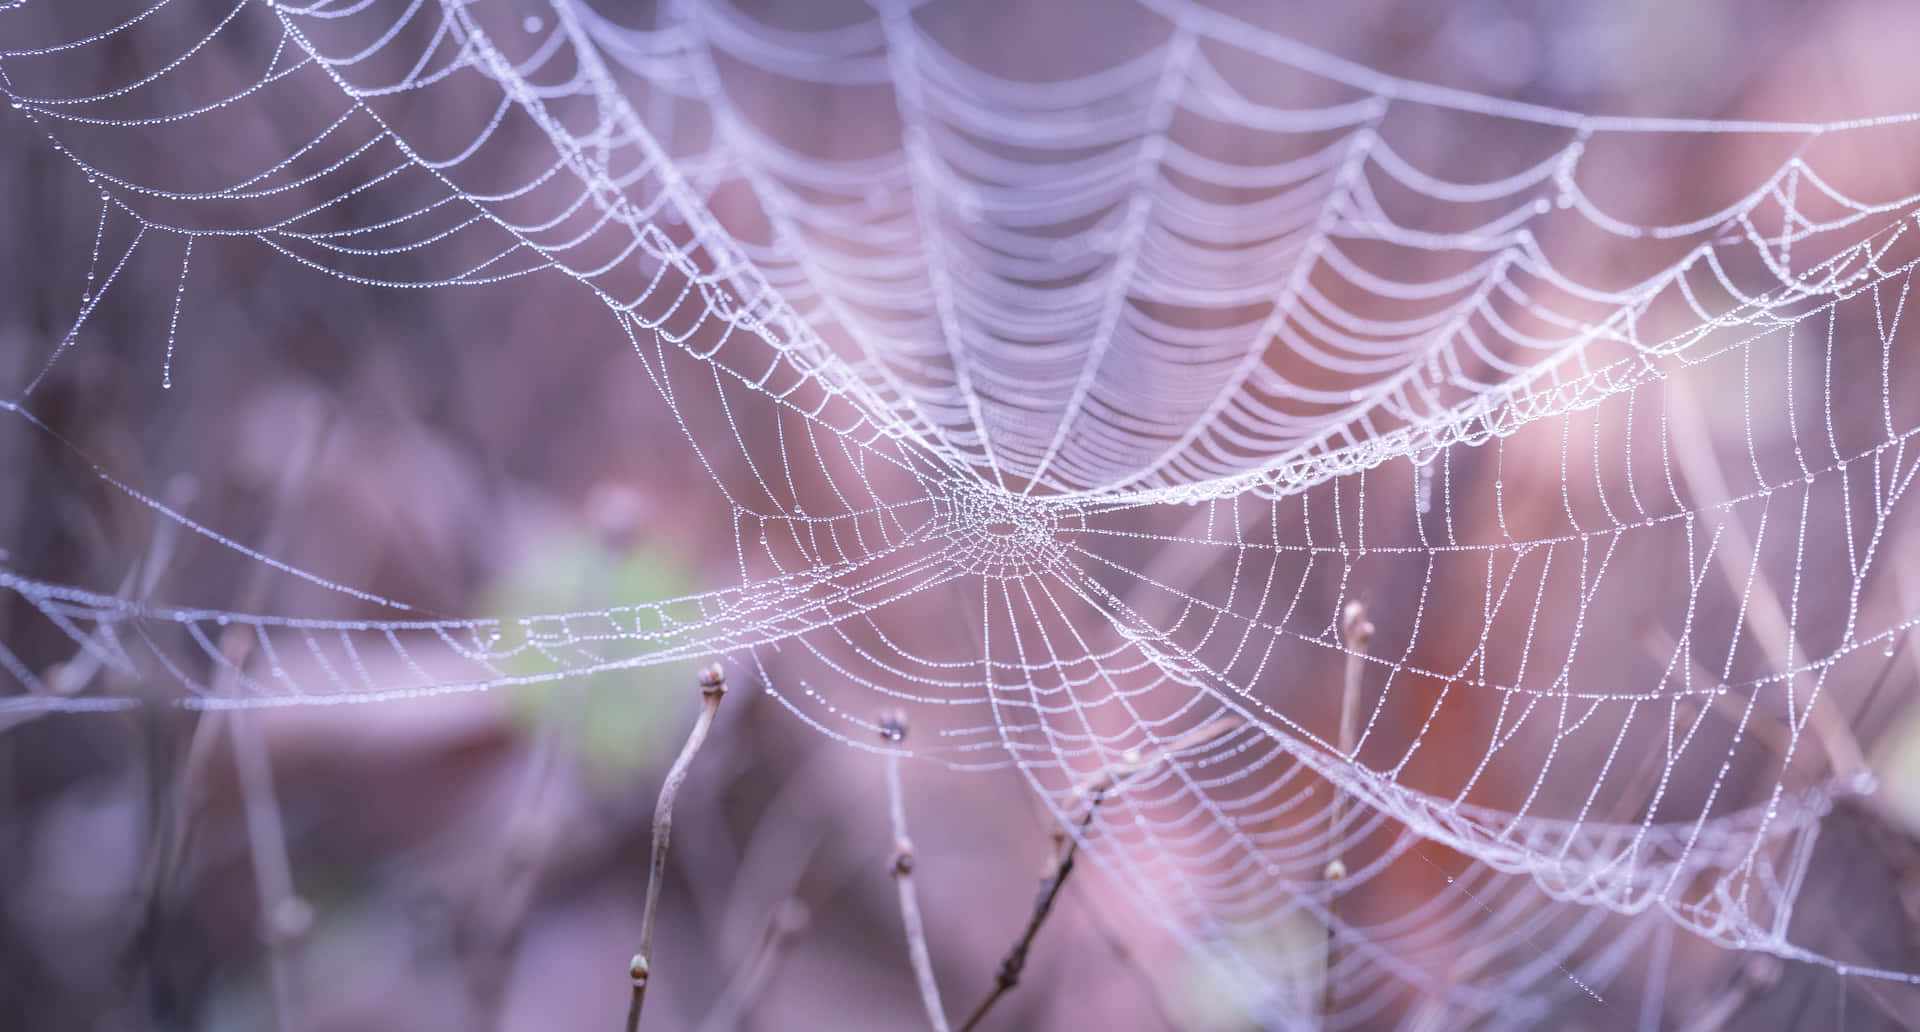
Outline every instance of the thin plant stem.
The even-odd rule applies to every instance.
[[[1358,600],[1350,600],[1342,612],[1342,630],[1347,652],[1344,668],[1338,744],[1341,756],[1349,762],[1354,762],[1359,732],[1359,708],[1368,647],[1375,628],[1366,617],[1365,607]],[[1338,892],[1337,888],[1330,891],[1327,906],[1328,918],[1323,979],[1322,1016],[1331,1015],[1337,1000],[1336,963],[1338,959]],[[1348,873],[1340,843],[1348,800],[1345,790],[1336,786],[1329,817],[1328,859],[1322,878],[1330,883],[1344,879]]]
[[[1343,689],[1339,735],[1339,746],[1343,757],[1351,762],[1357,745],[1362,682],[1367,656],[1367,649],[1375,629],[1373,624],[1367,620],[1365,608],[1358,600],[1349,601],[1343,612],[1343,636],[1348,652],[1344,666]]]
[[[506,976],[536,894],[544,867],[559,827],[548,799],[561,779],[561,733],[556,720],[550,716],[542,721],[535,735],[525,773],[505,820],[497,872],[481,895],[471,903],[465,919],[472,924],[474,944],[465,967],[474,1004],[476,1024],[490,1028],[501,1028]]]
[[[682,748],[668,772],[659,794],[653,819],[650,867],[643,912],[640,948],[630,962],[631,996],[625,1027],[626,1032],[634,1032],[638,1028],[651,969],[652,943],[659,895],[663,880],[675,799],[693,760],[706,738],[726,690],[724,669],[717,662],[701,672],[699,679],[702,697],[702,707]]]
[[[1044,875],[1027,924],[996,970],[994,986],[961,1026],[961,1032],[974,1032],[999,999],[1018,984],[1033,942],[1050,914],[1075,866],[1079,837],[1057,827],[1054,833],[1053,859]],[[1090,794],[1086,812],[1078,823],[1077,830],[1082,833],[1090,826],[1105,795],[1105,789],[1096,787]]]
[[[907,827],[899,767],[900,753],[892,750],[886,757],[885,773],[891,823],[894,839],[890,873],[896,886],[910,959],[919,993],[931,1028],[937,1032],[948,1032],[949,1026],[933,971],[913,875],[915,855]],[[903,742],[907,733],[907,719],[903,712],[895,710],[883,716],[880,725],[882,738],[896,744]]]
[[[298,939],[311,923],[311,908],[296,895],[281,813],[277,801],[268,749],[253,714],[237,710],[227,717],[242,800],[248,844],[266,944],[264,959],[278,1032],[293,1032],[300,1022],[293,1001],[293,970],[287,945]]]
[[[1091,799],[1097,796],[1110,796],[1120,789],[1128,779],[1153,768],[1161,762],[1179,754],[1200,748],[1244,727],[1245,720],[1230,716],[1217,719],[1180,735],[1164,745],[1147,752],[1130,749],[1115,762],[1110,763],[1074,787],[1074,795],[1081,799]]]
[[[1804,704],[1798,697],[1800,649],[1789,614],[1760,566],[1755,543],[1730,507],[1730,492],[1712,444],[1710,429],[1695,397],[1685,384],[1675,382],[1668,392],[1672,450],[1681,478],[1702,510],[1723,509],[1727,515],[1721,526],[1716,564],[1731,595],[1742,600],[1744,621],[1775,671],[1785,678],[1790,712],[1805,704],[1803,721],[1811,727],[1837,779],[1855,781],[1870,770],[1861,749],[1829,692],[1815,687]]]
[[[1168,991],[1160,979],[1151,972],[1134,949],[1130,947],[1119,930],[1115,929],[1097,904],[1081,908],[1089,919],[1089,923],[1109,948],[1115,958],[1126,966],[1143,989],[1148,1000],[1166,1028],[1175,1029],[1181,1027],[1182,1021],[1175,1016],[1180,1008],[1169,999]]]
[[[1695,1009],[1692,1017],[1683,1028],[1683,1032],[1712,1032],[1729,1027],[1740,1010],[1756,997],[1762,995],[1778,983],[1782,970],[1781,961],[1767,954],[1749,954],[1735,969],[1729,982]]]
[[[1079,842],[1091,825],[1105,799],[1120,788],[1126,780],[1175,755],[1204,746],[1243,727],[1245,722],[1233,716],[1208,722],[1143,755],[1130,749],[1118,763],[1108,765],[1075,787],[1075,796],[1086,800],[1086,809],[1072,833],[1060,827],[1054,831],[1053,856],[1044,875],[1027,925],[997,967],[994,986],[961,1026],[961,1032],[973,1032],[1001,997],[1017,986],[1033,942],[1055,905],[1075,865]]]
[[[103,629],[77,647],[70,658],[51,667],[44,679],[35,676],[0,642],[0,669],[10,669],[33,695],[75,696],[83,692],[107,665],[105,657],[112,650],[96,648],[94,638],[106,633]],[[146,553],[132,564],[114,594],[117,599],[147,602],[170,564],[180,533],[180,525],[170,520],[157,520]],[[177,511],[189,505],[197,491],[197,481],[190,475],[178,474],[167,483],[164,496],[168,507]],[[0,732],[40,718],[54,710],[23,709],[0,714]]]
[[[789,897],[776,906],[768,918],[760,940],[752,956],[734,972],[715,1007],[703,1019],[695,1032],[714,1032],[742,1027],[744,1017],[752,1008],[795,935],[804,929],[812,918],[808,907],[799,898]]]
[[[293,1000],[295,981],[293,948],[312,923],[312,907],[297,895],[267,744],[253,714],[238,709],[227,716],[262,924],[269,990],[278,1032],[295,1032],[300,1018]],[[291,532],[299,502],[331,426],[331,416],[317,405],[307,415],[303,432],[277,484],[271,515],[260,548],[269,555],[279,551]],[[238,625],[228,627],[220,639],[212,692],[216,698],[234,697],[260,632]],[[268,566],[256,564],[238,599],[240,611],[259,611],[264,605],[268,588]]]

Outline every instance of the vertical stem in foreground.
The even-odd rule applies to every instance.
[[[263,957],[277,1032],[294,1032],[300,1025],[295,998],[295,978],[287,948],[304,934],[312,920],[312,908],[296,895],[281,812],[277,802],[272,769],[266,742],[252,712],[238,710],[226,715],[242,801],[249,856],[252,865],[265,945]]]
[[[890,871],[897,889],[910,959],[917,985],[931,1028],[938,1032],[948,1032],[949,1027],[932,967],[915,886],[912,876],[915,859],[914,849],[907,830],[899,767],[900,757],[896,751],[886,755],[886,780],[894,848]],[[883,715],[880,726],[882,738],[894,743],[904,742],[907,732],[907,719],[903,711],[893,710]]]
[[[1672,455],[1680,477],[1702,512],[1720,507],[1725,513],[1713,555],[1728,592],[1741,601],[1745,627],[1761,647],[1773,671],[1784,678],[1790,718],[1797,708],[1824,752],[1835,778],[1855,783],[1871,769],[1830,689],[1822,691],[1818,680],[1806,688],[1806,698],[1799,697],[1807,678],[1798,672],[1809,668],[1797,637],[1793,612],[1785,606],[1760,565],[1756,542],[1729,506],[1732,494],[1715,453],[1711,428],[1698,401],[1684,380],[1670,381],[1667,409]]]
[[[686,777],[692,761],[705,740],[726,690],[724,669],[716,662],[700,673],[702,708],[686,741],[663,782],[653,818],[651,858],[643,915],[640,947],[630,963],[631,997],[625,1028],[627,1032],[635,1032],[639,1023],[650,972],[653,933],[661,884],[663,880],[675,798]]]
[[[301,1016],[296,1000],[298,978],[293,949],[312,923],[312,907],[297,895],[282,814],[278,801],[268,746],[254,714],[242,709],[230,713],[225,721],[230,735],[264,938],[264,962],[277,1032],[298,1032]],[[267,555],[279,552],[299,513],[298,503],[324,445],[332,417],[323,407],[312,406],[302,415],[300,436],[277,483],[269,521],[260,546]],[[234,698],[261,632],[233,624],[221,634],[212,688],[215,698]],[[237,607],[242,613],[262,610],[269,588],[269,566],[255,563],[240,594]]]
[[[961,1028],[961,1032],[973,1032],[999,999],[1017,985],[1033,943],[1041,927],[1051,913],[1059,896],[1074,868],[1079,840],[1066,829],[1056,827],[1053,836],[1053,852],[1027,924],[996,970],[994,987],[974,1010]],[[1082,834],[1092,824],[1107,790],[1097,785],[1089,793],[1086,813],[1078,823],[1078,829]],[[1110,772],[1102,776],[1103,780],[1111,778]]]
[[[1367,619],[1364,606],[1358,600],[1349,600],[1342,613],[1342,630],[1347,652],[1345,662],[1339,728],[1339,750],[1342,757],[1352,763],[1357,745],[1361,688],[1366,659],[1366,651],[1375,628]],[[1342,835],[1347,801],[1345,791],[1336,786],[1329,819],[1329,857],[1322,878],[1330,883],[1344,878],[1348,874],[1338,839]],[[1337,956],[1338,898],[1337,891],[1329,897],[1325,969],[1323,980],[1322,1015],[1331,1015],[1337,997],[1334,970]]]

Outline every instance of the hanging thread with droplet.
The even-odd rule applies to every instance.
[[[162,387],[169,390],[172,386],[171,367],[177,333],[178,323],[194,238],[189,234],[183,253],[181,271],[176,290],[176,295],[171,318],[163,365]]]
[[[103,191],[101,195],[101,205],[93,248],[81,301],[83,307],[92,301],[105,225],[111,200],[110,194]]]

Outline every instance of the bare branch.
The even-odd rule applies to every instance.
[[[312,923],[312,908],[296,894],[282,816],[275,787],[268,748],[253,714],[238,709],[227,717],[261,915],[269,989],[279,1032],[294,1032],[298,1024],[292,948]],[[298,503],[328,435],[332,419],[323,407],[313,406],[303,424],[303,432],[276,486],[272,512],[261,546],[269,555],[280,550],[299,512]],[[232,697],[257,641],[256,632],[234,624],[221,635],[213,686],[215,697]],[[269,583],[267,565],[255,564],[239,597],[241,611],[259,611],[265,600]]]
[[[1075,787],[1075,796],[1086,800],[1086,810],[1075,826],[1079,836],[1057,827],[1053,833],[1053,853],[1042,879],[1029,921],[996,970],[994,986],[965,1022],[960,1032],[972,1032],[1001,997],[1017,985],[1033,943],[1074,869],[1080,837],[1092,824],[1104,799],[1122,787],[1127,779],[1177,755],[1207,745],[1245,726],[1239,717],[1223,717],[1196,728],[1147,753],[1130,750],[1116,763],[1107,765]]]
[[[1343,609],[1342,622],[1343,636],[1348,652],[1345,662],[1339,740],[1340,751],[1345,758],[1352,760],[1358,737],[1358,720],[1362,679],[1365,669],[1366,653],[1375,629],[1373,624],[1366,618],[1365,606],[1357,600],[1350,600]]]
[[[919,992],[931,1027],[937,1032],[947,1032],[949,1027],[932,968],[916,891],[912,875],[916,856],[907,830],[899,767],[899,752],[889,752],[886,758],[886,780],[894,842],[894,850],[890,870],[897,889],[910,958]],[[907,733],[907,718],[903,712],[895,710],[883,715],[880,726],[882,737],[893,743],[903,742]]]
[[[1089,919],[1089,923],[1109,948],[1116,959],[1127,967],[1144,991],[1147,999],[1160,1019],[1160,1025],[1172,1029],[1180,1028],[1184,1022],[1175,1015],[1181,1008],[1169,998],[1169,992],[1162,979],[1153,972],[1126,940],[1121,931],[1113,927],[1099,905],[1088,905],[1082,909]]]
[[[288,946],[302,937],[312,921],[312,908],[296,894],[281,813],[277,801],[268,749],[252,713],[237,710],[227,717],[241,794],[246,831],[266,947],[264,957],[278,1032],[291,1032],[299,1026]]]
[[[1048,917],[1074,868],[1079,838],[1057,827],[1053,835],[1053,854],[1041,881],[1029,921],[1016,941],[1003,958],[996,972],[994,986],[961,1027],[961,1032],[972,1032],[1001,997],[1018,984],[1030,949],[1040,929]],[[1090,794],[1086,812],[1076,826],[1083,833],[1093,822],[1107,789],[1095,787]]]
[[[1360,699],[1368,648],[1375,628],[1367,618],[1364,605],[1357,600],[1349,600],[1342,612],[1342,630],[1347,652],[1344,670],[1338,746],[1341,755],[1351,763],[1357,748]],[[1323,873],[1324,881],[1333,882],[1346,878],[1348,872],[1340,846],[1347,802],[1346,790],[1336,787],[1329,817],[1328,861]],[[1334,972],[1338,947],[1337,936],[1338,890],[1327,902],[1328,921],[1323,980],[1322,1014],[1331,1014],[1338,995]]]
[[[631,998],[625,1027],[628,1032],[634,1032],[638,1027],[650,973],[653,931],[670,836],[674,801],[695,756],[704,742],[726,690],[724,669],[716,662],[701,672],[699,679],[702,697],[702,708],[686,741],[664,780],[657,802],[653,821],[651,859],[642,920],[641,945],[630,964]]]
[[[696,1032],[707,1032],[741,1027],[741,1016],[750,1011],[792,938],[807,926],[811,919],[809,908],[800,899],[790,897],[775,907],[768,919],[758,946],[749,961],[736,970],[715,1006],[700,1023]]]
[[[1731,595],[1744,601],[1745,624],[1763,650],[1770,665],[1786,679],[1791,710],[1801,704],[1797,688],[1805,679],[1795,672],[1802,665],[1799,645],[1791,621],[1776,591],[1760,567],[1753,540],[1729,506],[1730,493],[1712,446],[1710,430],[1696,399],[1683,382],[1674,382],[1668,393],[1674,457],[1681,477],[1702,510],[1726,508],[1715,562]],[[1854,781],[1870,769],[1857,742],[1829,692],[1814,688],[1803,712],[1837,779]]]
[[[1075,796],[1082,799],[1091,799],[1112,794],[1124,785],[1126,780],[1176,755],[1202,747],[1244,726],[1245,722],[1237,717],[1222,717],[1177,737],[1170,742],[1145,753],[1130,749],[1118,763],[1110,763],[1074,787]]]
[[[549,799],[560,781],[562,747],[557,723],[549,716],[539,726],[516,797],[504,817],[495,873],[484,882],[482,891],[469,901],[462,919],[470,931],[464,936],[468,951],[463,967],[473,999],[476,1024],[489,1028],[499,1027],[509,968],[541,879],[542,871],[559,831],[560,821]]]
[[[1684,1026],[1684,1032],[1711,1032],[1728,1027],[1731,1020],[1751,999],[1764,994],[1779,982],[1783,966],[1779,959],[1766,954],[1755,953],[1750,955],[1737,966],[1729,983],[1717,993],[1695,1009],[1693,1018]]]

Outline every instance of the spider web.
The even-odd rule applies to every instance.
[[[1844,188],[1859,153],[1903,154],[1920,114],[1809,124],[1592,117],[1382,76],[1208,7],[1153,0],[1105,62],[1042,82],[993,70],[957,14],[885,4],[801,31],[726,3],[674,5],[636,25],[579,4],[358,3],[185,5],[175,0],[117,15],[89,8],[4,29],[0,80],[20,116],[100,189],[93,271],[74,322],[5,411],[37,429],[36,392],[134,255],[178,254],[180,277],[161,367],[169,388],[197,239],[251,237],[294,262],[370,287],[483,289],[519,276],[569,280],[603,306],[726,500],[740,581],[701,595],[516,620],[444,619],[289,566],[94,468],[104,484],[242,558],[360,607],[361,619],[318,619],[173,606],[33,578],[0,555],[0,584],[73,642],[87,665],[160,686],[189,708],[336,703],[498,687],[724,654],[825,734],[866,746],[882,703],[914,709],[919,751],[960,766],[1018,767],[1053,812],[1097,860],[1264,1024],[1531,1025],[1569,1004],[1658,1024],[1667,962],[1689,939],[1913,983],[1910,956],[1877,970],[1798,945],[1796,907],[1828,816],[1876,789],[1855,737],[1920,604],[1898,572],[1913,530],[1920,399],[1909,337],[1916,183]],[[1721,200],[1699,211],[1638,210],[1617,182],[1665,150],[1739,137],[1771,157],[1726,170]],[[232,132],[267,119],[276,151],[179,169],[97,158],[151,137]],[[133,705],[38,673],[0,642],[12,713]],[[119,46],[143,56],[112,83],[72,82],[75,54]],[[1346,679],[1358,707],[1351,738],[1339,730]]]

